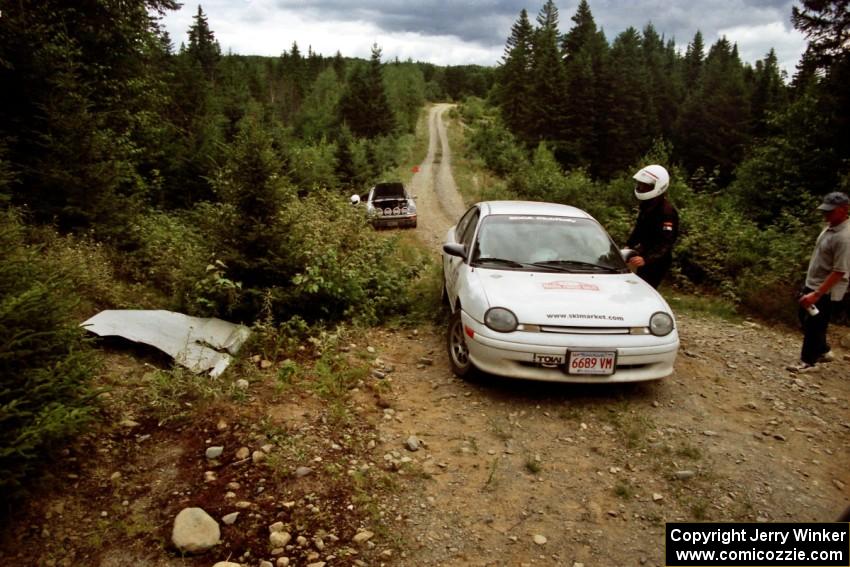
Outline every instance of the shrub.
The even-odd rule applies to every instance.
[[[45,261],[36,249],[25,243],[21,224],[13,212],[4,212],[0,218],[0,491],[9,495],[19,492],[26,477],[38,471],[54,446],[81,429],[91,415],[91,393],[88,382],[96,367],[94,355],[87,347],[83,336],[84,332],[72,318],[76,300],[71,280],[64,268]]]
[[[693,283],[713,288],[732,300],[763,316],[788,320],[794,315],[793,296],[802,280],[814,237],[810,236],[811,228],[792,218],[785,218],[776,226],[761,228],[752,220],[747,219],[731,203],[705,196],[694,198],[689,207],[680,211],[682,220],[682,236],[677,245],[676,260],[683,274]]]
[[[528,161],[525,152],[512,133],[497,121],[484,119],[474,123],[471,138],[471,145],[475,152],[483,159],[486,167],[498,175],[508,176],[527,169]]]
[[[314,187],[329,188],[337,185],[336,171],[337,167],[336,159],[337,151],[336,146],[323,139],[317,143],[308,145],[292,145],[287,148],[286,160],[288,164],[288,173],[294,183],[298,186],[309,190]]]
[[[61,235],[50,227],[36,227],[27,230],[27,239],[39,248],[42,259],[53,270],[66,274],[79,301],[74,313],[83,319],[102,309],[138,307],[149,302],[150,288],[129,284],[121,280],[116,273],[115,264],[115,253],[111,248],[93,239],[88,235]]]
[[[509,188],[523,198],[538,201],[554,201],[558,199],[568,198],[565,186],[566,181],[561,167],[545,144],[540,144],[534,152],[531,162],[515,172],[510,179]]]
[[[423,261],[419,258],[404,259],[400,256],[397,237],[376,232],[367,224],[360,209],[351,207],[347,200],[330,193],[315,193],[302,200],[291,203],[281,214],[281,222],[288,227],[286,248],[290,253],[287,264],[296,271],[292,279],[293,287],[286,290],[278,308],[289,314],[299,314],[309,321],[321,320],[332,321],[351,318],[357,322],[374,323],[404,312],[409,308],[410,300],[406,290],[409,283],[420,271]]]
[[[138,217],[129,227],[129,238],[134,249],[127,252],[122,263],[126,276],[132,280],[154,288],[171,298],[173,306],[179,307],[205,269],[210,253],[209,247],[193,218],[186,214],[152,211]]]

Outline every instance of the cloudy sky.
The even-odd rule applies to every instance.
[[[331,56],[338,51],[344,56],[368,58],[372,44],[381,46],[384,60],[398,58],[444,65],[476,64],[496,66],[502,57],[506,40],[522,9],[526,9],[533,24],[545,0],[296,0],[206,0],[200,3],[224,52],[260,55],[277,55],[289,50],[295,41],[304,54],[310,46],[315,53]],[[737,44],[742,60],[752,63],[763,58],[771,48],[775,49],[781,68],[793,75],[795,66],[806,45],[805,39],[789,24],[793,0],[588,0],[597,26],[603,29],[609,42],[629,26],[641,29],[649,22],[667,39],[673,39],[678,48],[684,49],[698,30],[702,32],[706,49],[722,36]],[[184,0],[183,9],[167,14],[163,21],[176,47],[187,40],[187,31],[198,8],[198,2]],[[560,30],[565,33],[570,29],[579,0],[555,0],[560,16]]]

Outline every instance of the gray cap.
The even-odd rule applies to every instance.
[[[850,201],[847,194],[840,192],[832,192],[824,196],[822,203],[818,208],[818,210],[825,211],[831,211],[840,206],[847,206]]]

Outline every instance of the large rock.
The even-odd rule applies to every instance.
[[[206,552],[220,542],[220,525],[201,508],[184,508],[175,519],[172,534],[172,542],[181,552],[195,554]]]

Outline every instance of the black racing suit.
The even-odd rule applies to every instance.
[[[627,246],[637,252],[639,256],[643,257],[645,264],[637,270],[637,274],[656,289],[659,285],[671,266],[673,248],[679,233],[679,224],[678,211],[662,194],[656,198],[640,202],[640,211],[634,228],[627,242]]]

